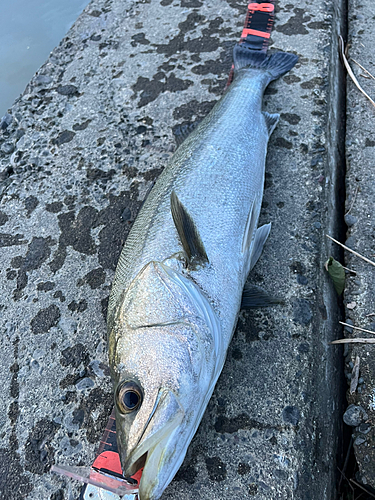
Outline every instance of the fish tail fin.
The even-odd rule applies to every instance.
[[[268,56],[263,52],[257,51],[246,47],[246,42],[235,46],[233,51],[234,65],[235,72],[241,69],[247,68],[258,69],[268,73],[269,77],[269,82],[278,78],[288,72],[295,65],[299,57],[292,53],[278,52]]]

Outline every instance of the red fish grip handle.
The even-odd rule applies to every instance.
[[[271,3],[249,3],[248,9],[243,31],[242,31],[240,43],[245,41],[249,48],[256,50],[267,51],[268,43],[274,20],[274,5]]]

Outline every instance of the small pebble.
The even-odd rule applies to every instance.
[[[358,380],[358,384],[363,384],[364,382],[363,376],[362,378],[361,376]]]
[[[14,151],[15,147],[14,144],[10,143],[4,143],[1,147],[2,152],[6,154],[10,154]]]
[[[357,221],[357,218],[350,214],[346,214],[348,215],[345,215],[345,222],[348,227],[350,227],[354,225]]]
[[[304,276],[300,275],[297,275],[297,283],[302,285],[306,285],[308,283],[308,279]]]
[[[101,363],[99,360],[93,360],[90,364],[89,366],[95,375],[100,378],[104,377],[104,372],[102,368],[100,367]]]
[[[81,379],[78,383],[77,381],[76,387],[79,391],[83,391],[83,390],[91,388],[95,385],[93,380],[91,378],[87,377],[83,379]]]
[[[350,426],[355,427],[359,426],[364,420],[367,420],[368,416],[364,409],[360,406],[357,406],[353,404],[349,405],[343,416],[343,419],[346,424]]]
[[[345,245],[351,249],[354,249],[355,245],[355,240],[353,236],[351,236],[345,241]]]
[[[296,426],[300,420],[300,413],[298,408],[293,406],[288,406],[283,409],[282,416],[284,422],[291,425]]]
[[[346,322],[349,325],[351,326],[346,326],[345,325],[344,330],[347,332],[351,334],[352,332],[353,334],[353,328],[350,327],[353,325],[353,321],[350,319],[346,319],[345,323]]]
[[[121,216],[121,218],[125,221],[129,221],[131,218],[131,211],[129,207],[126,207],[123,212]]]
[[[35,77],[34,81],[36,85],[43,85],[48,84],[52,82],[52,78],[50,76],[46,75],[39,75]]]
[[[368,434],[370,432],[371,428],[371,424],[364,422],[359,425],[357,430],[361,433],[364,434]]]
[[[31,364],[31,365],[34,369],[38,369],[39,368],[39,364],[37,360],[33,359],[30,364]]]
[[[354,442],[355,443],[353,444],[358,446],[364,443],[365,441],[366,443],[366,439],[362,437],[361,438],[360,436],[356,438]]]
[[[347,304],[347,308],[351,310],[355,308],[357,304],[355,303],[357,302],[352,302]]]
[[[0,123],[0,128],[1,130],[5,130],[12,122],[13,119],[11,115],[10,114],[6,114],[1,118]]]

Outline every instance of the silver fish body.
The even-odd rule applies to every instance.
[[[139,491],[140,500],[158,499],[178,470],[199,424],[224,364],[227,350],[236,325],[243,288],[249,272],[259,256],[270,229],[269,225],[256,229],[262,200],[266,152],[269,136],[278,121],[278,115],[270,115],[261,111],[263,92],[269,82],[289,70],[296,63],[296,57],[290,54],[278,53],[268,59],[238,46],[234,51],[235,77],[227,92],[203,121],[178,149],[152,189],[132,227],[119,260],[110,298],[108,312],[109,356],[115,392],[117,435],[124,475],[131,475],[144,465]],[[171,211],[171,195],[177,199],[194,225],[208,260],[194,262],[182,237],[185,226],[178,228]]]

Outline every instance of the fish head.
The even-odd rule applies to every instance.
[[[124,477],[129,477],[144,467],[139,487],[139,500],[154,500],[159,498],[176,473],[182,463],[191,440],[194,435],[209,399],[215,360],[211,349],[204,349],[197,331],[208,327],[196,320],[195,324],[183,322],[137,329],[130,332],[125,332],[120,336],[112,353],[114,357],[111,363],[112,376],[114,383],[117,440]]]
[[[150,262],[140,272],[119,298],[117,312],[109,322],[109,359],[114,386],[117,439],[122,467],[125,478],[132,475],[144,466],[139,488],[139,500],[155,500],[159,498],[180,467],[206,407],[216,381],[221,337],[219,324],[209,302],[190,281],[167,265],[159,262]]]

